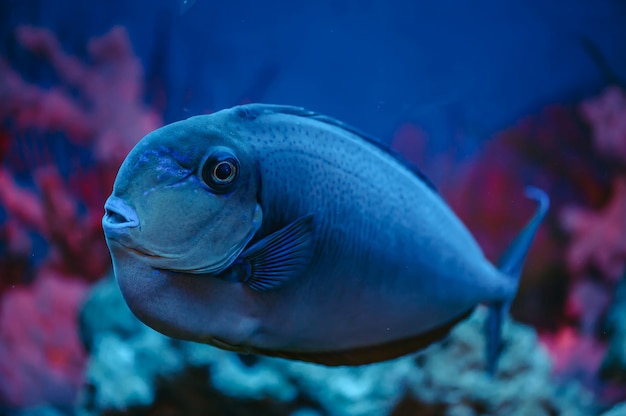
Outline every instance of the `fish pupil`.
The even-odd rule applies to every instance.
[[[216,179],[222,181],[226,181],[230,179],[233,174],[233,166],[230,162],[227,161],[218,163],[214,170],[214,175]]]
[[[208,157],[201,171],[201,177],[205,184],[209,186],[215,193],[223,193],[228,192],[238,177],[239,163],[237,159],[232,154],[224,152],[216,152]]]

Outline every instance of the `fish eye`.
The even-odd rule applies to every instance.
[[[233,155],[225,152],[217,152],[208,157],[203,166],[201,172],[202,180],[213,190],[219,193],[228,191],[232,183],[237,179],[239,172],[239,162]]]

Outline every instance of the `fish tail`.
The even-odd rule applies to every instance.
[[[501,337],[502,325],[504,318],[508,312],[518,287],[523,265],[533,239],[539,227],[549,208],[549,198],[545,192],[535,187],[527,187],[525,192],[527,197],[537,201],[538,205],[534,215],[516,237],[502,256],[498,264],[498,268],[505,277],[511,280],[513,288],[509,299],[494,302],[489,305],[489,312],[485,328],[487,335],[487,370],[490,375],[495,374],[497,363],[501,349]]]

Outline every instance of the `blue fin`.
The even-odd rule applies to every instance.
[[[498,264],[498,268],[504,276],[512,280],[515,289],[510,299],[503,300],[489,305],[489,312],[485,328],[487,336],[487,369],[490,375],[495,374],[497,363],[501,349],[501,331],[504,318],[508,312],[519,282],[524,261],[536,233],[549,208],[549,197],[542,190],[529,186],[526,190],[526,196],[536,201],[538,206],[534,215],[521,231],[502,256]]]
[[[240,257],[245,271],[239,280],[245,283],[254,290],[261,291],[275,288],[280,286],[293,276],[296,275],[310,263],[314,251],[313,224],[313,216],[309,215],[300,218],[286,226],[260,240],[242,253]]]

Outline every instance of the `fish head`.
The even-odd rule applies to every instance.
[[[102,221],[106,238],[115,263],[116,251],[121,250],[154,268],[189,273],[220,273],[233,262],[258,230],[262,221],[262,209],[257,201],[258,187],[258,171],[252,151],[241,138],[212,115],[204,115],[171,124],[149,133],[130,152],[119,169],[112,193],[105,205],[105,214]]]

